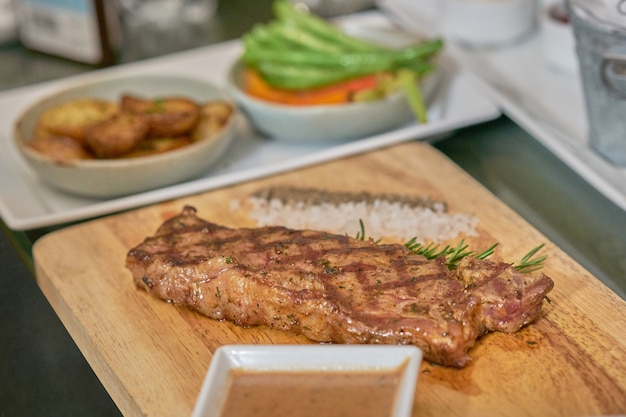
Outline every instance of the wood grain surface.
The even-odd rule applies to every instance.
[[[309,343],[305,338],[262,327],[244,329],[227,322],[215,321],[154,298],[135,288],[124,264],[127,251],[153,233],[164,220],[180,212],[186,203],[196,207],[201,218],[229,226],[255,226],[244,210],[233,210],[232,201],[241,201],[259,189],[276,185],[291,185],[329,190],[387,192],[446,200],[451,211],[477,215],[479,236],[467,238],[472,247],[485,248],[495,241],[500,243],[494,256],[514,263],[539,243],[547,244],[542,253],[549,256],[542,271],[553,278],[555,285],[538,321],[514,334],[493,333],[483,337],[472,350],[473,364],[461,370],[422,363],[415,398],[413,416],[588,416],[626,414],[626,303],[443,155],[425,143],[412,142],[284,174],[109,216],[53,232],[37,241],[33,250],[39,285],[124,416],[190,416],[215,349],[223,344],[244,343],[295,344]]]

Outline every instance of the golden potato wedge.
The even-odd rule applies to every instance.
[[[70,163],[73,161],[85,159],[92,159],[93,157],[79,142],[72,138],[64,136],[48,135],[44,135],[42,136],[37,136],[27,143],[29,147],[47,156],[58,163]]]
[[[119,111],[119,106],[117,103],[93,98],[86,98],[69,101],[52,107],[43,112],[40,118],[38,129],[54,135],[69,137],[82,142],[84,139],[85,130],[90,126],[103,120],[107,119]]]
[[[150,121],[150,129],[148,135],[151,137],[167,137],[182,136],[187,134],[194,128],[198,121],[200,110],[199,105],[191,99],[183,97],[168,97],[153,99],[146,99],[135,96],[127,95],[123,95],[121,99],[121,107],[124,111],[128,111],[139,114],[144,114],[148,116]]]
[[[155,110],[154,109],[157,105],[154,100],[131,95],[127,94],[123,94],[120,99],[120,105],[122,110],[134,113],[148,113]]]
[[[137,147],[137,146],[147,135],[149,128],[149,122],[144,115],[125,112],[120,112],[105,120],[91,126],[86,130],[84,140],[87,147],[95,154],[97,158],[116,158],[128,153]]]
[[[190,136],[179,136],[175,137],[167,137],[151,138],[153,137],[146,138],[140,142],[134,150],[127,154],[123,155],[124,158],[144,157],[158,154],[174,150],[188,145],[193,142]]]
[[[234,109],[232,105],[225,101],[216,100],[205,103],[200,110],[200,117],[198,122],[191,134],[194,141],[196,141],[212,137],[214,135],[220,132],[233,114]]]

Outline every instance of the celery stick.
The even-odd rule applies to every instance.
[[[428,120],[426,107],[424,101],[418,82],[418,76],[411,70],[402,69],[398,71],[398,79],[400,88],[401,88],[406,96],[413,111],[419,123],[427,123]]]

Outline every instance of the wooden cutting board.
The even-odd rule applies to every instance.
[[[473,363],[460,371],[423,362],[417,388],[413,416],[586,416],[626,414],[626,303],[435,149],[424,143],[412,142],[280,175],[159,204],[73,226],[42,237],[33,248],[38,280],[41,288],[115,402],[126,416],[190,416],[215,348],[227,343],[307,344],[307,339],[263,327],[244,329],[226,322],[215,321],[156,299],[136,289],[124,264],[127,251],[153,232],[166,219],[178,213],[186,203],[196,207],[201,218],[229,226],[248,226],[256,224],[242,210],[232,211],[232,201],[241,201],[255,191],[274,185],[291,185],[329,190],[387,192],[446,200],[451,211],[472,214],[479,218],[479,236],[468,239],[473,246],[485,248],[492,242],[500,242],[495,257],[514,262],[539,243],[547,244],[542,253],[549,256],[542,271],[553,278],[555,286],[539,320],[515,334],[492,333],[481,339],[471,352]]]

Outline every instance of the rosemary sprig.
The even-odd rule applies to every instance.
[[[439,246],[432,243],[425,245],[416,242],[415,237],[405,244],[405,246],[414,252],[423,256],[430,260],[438,258],[442,256],[446,256],[446,265],[451,269],[456,268],[462,259],[468,256],[472,256],[479,259],[485,259],[493,254],[498,243],[492,245],[482,252],[477,254],[474,252],[468,250],[469,246],[463,239],[455,248],[448,245],[440,249]]]
[[[525,255],[524,255],[520,261],[517,265],[512,265],[519,271],[525,273],[529,273],[537,270],[543,268],[543,262],[547,259],[547,255],[542,256],[533,258],[537,253],[540,250],[544,247],[544,244],[541,244],[534,248]]]
[[[357,240],[365,240],[365,230],[364,223],[362,219],[359,219],[360,230],[361,231],[357,232],[356,237]]]
[[[482,252],[478,253],[468,250],[469,246],[464,239],[460,241],[458,245],[454,247],[447,245],[442,248],[438,244],[430,243],[427,245],[417,242],[416,236],[403,245],[415,253],[421,255],[430,260],[434,260],[443,256],[446,257],[446,266],[450,269],[455,269],[463,258],[470,256],[480,259],[486,259],[494,253],[498,243],[495,243]],[[542,268],[547,255],[536,257],[535,256],[544,246],[544,244],[540,244],[522,257],[518,264],[511,264],[514,268],[523,273],[529,273]],[[365,240],[366,238],[364,222],[359,218],[360,230],[355,237],[360,240]]]
[[[364,223],[362,220],[363,219],[359,219],[360,230],[356,235],[356,239],[364,241],[366,238],[365,228]],[[375,241],[375,243],[379,243],[380,241],[380,239],[379,239]]]

